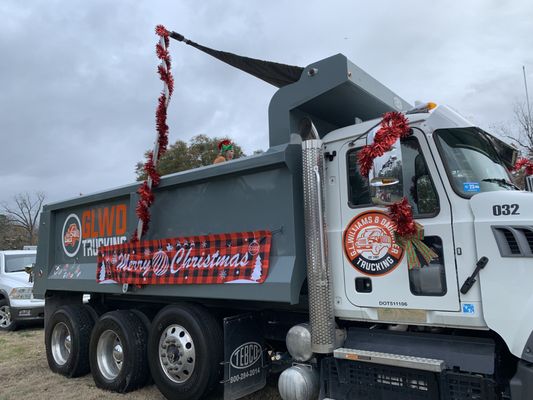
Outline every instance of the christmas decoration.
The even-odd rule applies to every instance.
[[[381,156],[392,149],[392,147],[398,139],[408,137],[411,133],[407,118],[402,113],[396,112],[389,112],[384,114],[379,130],[375,134],[373,143],[362,148],[358,155],[358,160],[360,172],[362,176],[367,176],[372,168],[374,159]]]
[[[260,250],[260,247],[257,241],[254,239],[252,243],[249,244],[248,251],[252,256],[254,256],[258,254]]]
[[[218,143],[218,148],[220,152],[225,152],[233,149],[233,145],[231,141],[227,139],[224,139]]]
[[[166,274],[170,265],[170,261],[169,258],[165,252],[161,250],[158,251],[158,252],[154,254],[152,258],[153,266],[152,266],[154,274],[157,276],[161,276],[165,274]]]
[[[408,202],[407,198],[405,198],[389,206],[389,216],[396,226],[395,235],[395,241],[407,254],[407,261],[409,269],[422,267],[418,255],[422,257],[426,264],[430,264],[431,260],[437,257],[436,253],[423,243],[424,233],[422,226],[414,221],[411,207]],[[402,113],[396,112],[387,112],[383,117],[379,129],[374,136],[374,142],[366,146],[359,152],[358,157],[359,170],[361,175],[366,177],[372,168],[375,159],[382,156],[387,152],[391,150],[394,144],[397,140],[410,136],[412,132],[407,119]]]
[[[162,239],[158,240],[146,240],[99,247],[96,276],[99,283],[126,283],[134,285],[177,284],[223,284],[227,283],[262,284],[268,276],[272,233],[268,231],[255,231]],[[252,245],[254,255],[248,252]]]
[[[262,262],[261,257],[258,253],[256,260],[254,268],[251,275],[251,279],[254,281],[258,281],[261,279],[262,273]]]
[[[106,270],[105,263],[106,262],[102,261],[100,269],[100,271],[98,279],[100,281],[104,281],[106,278]]]
[[[147,178],[140,186],[137,192],[139,195],[139,200],[135,210],[139,220],[138,226],[132,238],[132,241],[137,241],[147,232],[150,219],[150,208],[154,200],[153,188],[157,187],[160,181],[160,176],[156,168],[157,160],[161,158],[167,149],[168,143],[168,134],[169,128],[166,122],[168,104],[174,89],[174,81],[171,71],[171,60],[168,50],[170,33],[164,26],[158,25],[155,30],[156,34],[160,37],[160,41],[156,46],[156,55],[162,61],[158,68],[158,73],[161,80],[164,84],[164,89],[158,99],[158,105],[156,111],[156,123],[157,137],[153,151],[148,154],[144,167]]]
[[[424,238],[424,230],[422,225],[414,221],[411,207],[405,196],[402,200],[388,206],[390,219],[396,224],[395,237],[395,241],[407,253],[407,263],[409,269],[420,268],[421,266],[419,255],[421,256],[427,265],[434,259],[439,256],[422,241]]]
[[[525,174],[526,176],[531,175],[533,175],[533,161],[527,159],[527,158],[523,157],[519,159],[518,159],[514,166],[512,170],[515,171],[520,171],[521,169],[525,169]]]

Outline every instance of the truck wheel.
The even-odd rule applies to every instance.
[[[223,338],[221,328],[214,317],[205,308],[191,304],[170,305],[161,310],[153,320],[148,345],[148,358],[152,376],[158,388],[168,400],[195,400],[203,398],[214,386],[220,377],[221,364],[223,353]]]
[[[147,349],[148,331],[143,322],[134,312],[125,310],[109,312],[100,317],[93,330],[90,345],[90,362],[92,374],[97,387],[111,391],[125,393],[139,388],[145,385],[149,377],[149,371],[147,361]]]
[[[45,332],[45,340],[47,360],[50,368],[53,372],[69,377],[76,377],[84,375],[90,371],[89,360],[89,344],[91,332],[94,325],[93,319],[87,310],[81,305],[63,306],[55,311],[46,325]]]
[[[5,299],[0,299],[0,331],[12,331],[16,329],[16,322],[12,319],[10,307],[8,301]]]

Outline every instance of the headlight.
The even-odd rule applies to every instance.
[[[9,297],[12,299],[19,300],[24,300],[31,299],[32,293],[32,288],[30,287],[25,287],[23,288],[13,288],[10,293]]]

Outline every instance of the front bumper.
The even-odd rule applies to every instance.
[[[40,320],[44,319],[44,301],[28,300],[11,300],[10,309],[12,321],[21,321]]]

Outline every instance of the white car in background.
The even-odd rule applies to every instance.
[[[5,331],[14,330],[21,321],[28,321],[43,320],[44,316],[44,300],[34,299],[32,293],[33,283],[30,282],[30,274],[28,273],[35,261],[36,254],[36,250],[9,250],[7,251],[0,251],[0,331]]]

